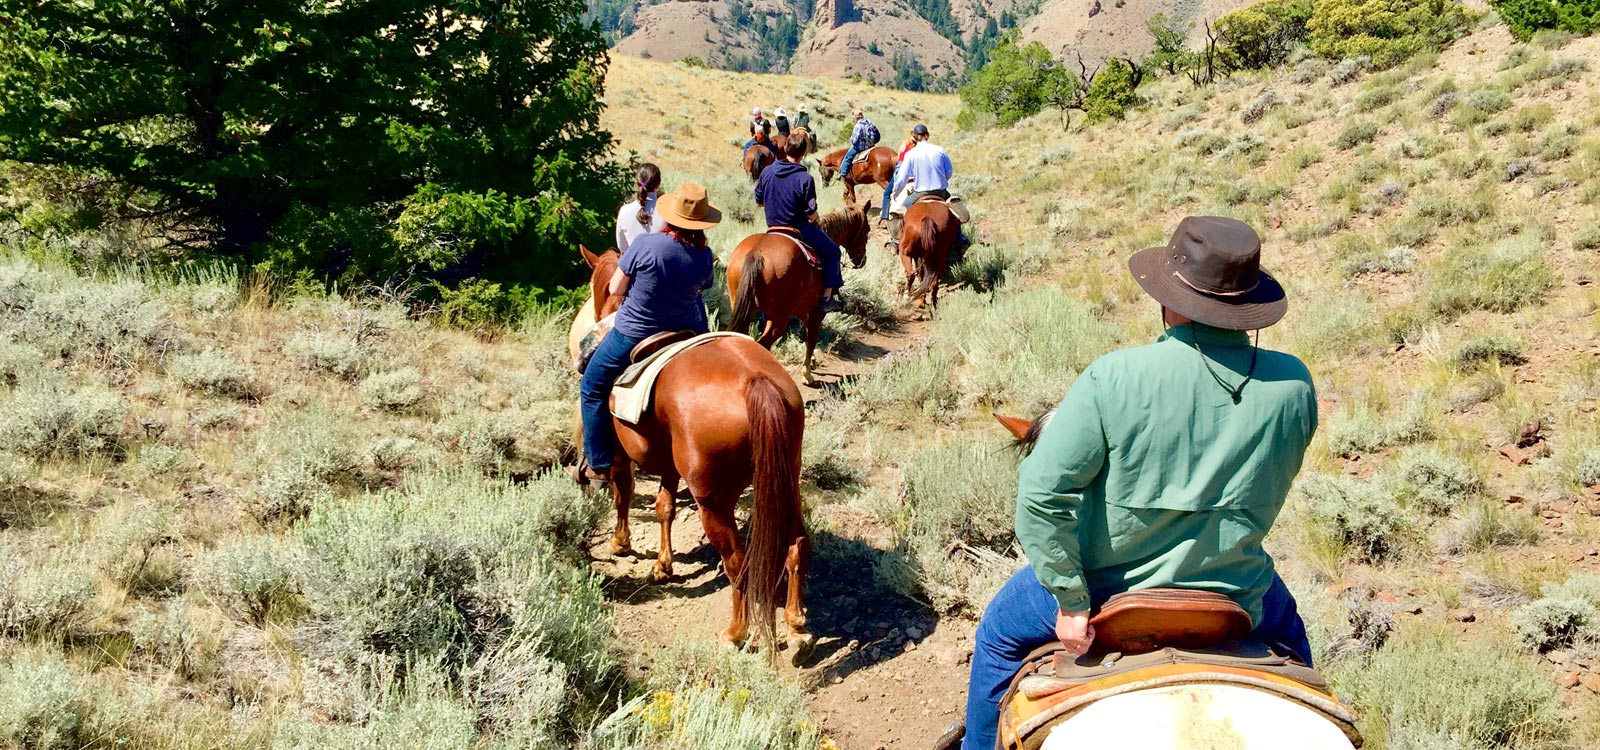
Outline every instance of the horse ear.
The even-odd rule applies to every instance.
[[[872,208],[872,203],[870,198],[865,201],[860,210],[863,215],[870,213]]]
[[[580,244],[579,249],[586,263],[592,268],[596,267],[599,261],[599,257],[590,251],[585,245]]]
[[[1033,422],[1029,420],[1021,418],[995,414],[995,418],[1018,440],[1022,440],[1026,438]]]

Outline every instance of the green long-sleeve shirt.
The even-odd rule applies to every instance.
[[[1253,375],[1237,402],[1207,369],[1193,345],[1197,337],[1217,376],[1234,388],[1250,369],[1252,350],[1246,334],[1196,324],[1174,327],[1152,344],[1111,353],[1090,364],[1071,387],[1033,451],[1021,464],[1016,519],[1018,537],[1040,581],[1066,611],[1084,611],[1122,591],[1161,587],[1193,588],[1229,595],[1260,623],[1262,597],[1273,579],[1273,565],[1261,543],[1281,509],[1316,427],[1316,398],[1308,370],[1295,356],[1260,349]]]

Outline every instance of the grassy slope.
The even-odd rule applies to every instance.
[[[831,141],[852,104],[869,108],[889,139],[924,117],[956,157],[962,189],[980,213],[976,270],[1006,271],[1002,290],[951,294],[926,340],[889,358],[815,408],[807,439],[808,500],[816,528],[869,540],[879,581],[954,613],[970,609],[1009,567],[1007,464],[988,410],[1031,411],[1058,398],[1076,370],[1102,350],[1155,335],[1154,312],[1121,269],[1127,253],[1159,241],[1184,213],[1237,214],[1268,230],[1268,261],[1296,294],[1289,320],[1264,338],[1309,360],[1324,395],[1324,430],[1352,460],[1319,441],[1306,472],[1356,477],[1346,494],[1298,497],[1272,540],[1327,652],[1373,645],[1346,617],[1397,617],[1402,635],[1372,659],[1348,657],[1334,670],[1376,723],[1406,709],[1405,741],[1488,737],[1533,746],[1539,732],[1494,736],[1496,723],[1547,728],[1554,672],[1526,672],[1534,657],[1489,648],[1491,675],[1456,656],[1508,638],[1507,610],[1551,582],[1600,567],[1585,551],[1600,541],[1579,476],[1595,433],[1595,252],[1583,246],[1600,197],[1596,78],[1549,62],[1600,57],[1596,39],[1551,52],[1511,46],[1501,30],[1488,30],[1417,66],[1333,86],[1326,75],[1240,77],[1202,93],[1170,81],[1146,92],[1154,103],[1119,125],[1063,133],[1060,115],[1046,114],[1009,130],[953,135],[955,100],[787,77],[753,77],[617,58],[606,125],[677,180],[701,178],[735,218],[714,235],[721,253],[755,226],[756,213],[736,163],[747,108],[812,101]],[[508,500],[476,476],[529,476],[567,450],[572,381],[562,368],[562,325],[537,323],[489,341],[415,322],[381,302],[270,299],[227,279],[161,284],[131,273],[96,279],[12,257],[0,264],[0,430],[0,523],[7,579],[0,591],[0,731],[57,733],[57,748],[122,740],[135,747],[367,745],[427,723],[443,745],[467,744],[474,728],[516,726],[567,737],[607,707],[602,695],[477,704],[353,675],[348,665],[394,663],[325,634],[360,635],[368,580],[337,564],[338,540],[410,505],[399,540],[460,538],[464,513],[475,522],[458,552],[476,574],[427,578],[470,604],[593,620],[541,600],[491,553],[502,546],[547,556],[541,538],[566,540],[595,520],[559,483],[540,481]],[[511,672],[491,644],[518,642],[532,624],[494,620],[492,627],[448,636],[482,663],[476,697],[495,684],[550,697],[548,675]],[[1395,468],[1421,463],[1407,440],[1437,448],[1467,480],[1443,495],[1444,517],[1424,517],[1411,496],[1435,486]],[[1460,344],[1487,331],[1519,341],[1523,363],[1467,370],[1451,363]],[[1358,542],[1379,536],[1400,553],[1380,564],[1361,563],[1346,519],[1325,507],[1377,496]],[[1514,466],[1493,451],[1536,416],[1553,456]],[[881,308],[897,272],[877,248],[867,269],[847,275],[858,295]],[[1509,106],[1481,118],[1460,107],[1432,120],[1426,109],[1448,79],[1466,100],[1494,109],[1499,88]],[[1460,693],[1532,699],[1427,712],[1439,684],[1474,686]],[[359,509],[290,532],[281,514],[305,507]],[[1574,692],[1572,742],[1592,745],[1592,708]],[[575,680],[604,659],[579,649],[539,656],[568,665]],[[1333,142],[1357,120],[1378,126],[1373,142],[1342,150]],[[1239,115],[1267,87],[1284,102],[1250,126]],[[882,321],[865,310],[829,323],[836,338]],[[510,502],[540,519],[531,537],[497,509]],[[1519,260],[1488,280],[1467,275],[1500,255]],[[567,712],[580,726],[517,718]],[[460,498],[453,513],[417,492]],[[1539,290],[1537,260],[1547,265],[1555,286]],[[367,497],[397,485],[397,502]],[[1356,265],[1389,270],[1346,277]]]

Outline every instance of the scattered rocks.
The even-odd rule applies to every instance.
[[[1558,679],[1558,683],[1561,687],[1570,689],[1576,687],[1580,684],[1580,674],[1575,671],[1569,671],[1562,674]]]
[[[1449,611],[1448,618],[1451,622],[1468,623],[1476,622],[1476,617],[1474,613],[1466,609],[1455,609]]]

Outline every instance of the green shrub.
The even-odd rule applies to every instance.
[[[1410,247],[1401,245],[1382,250],[1372,248],[1361,250],[1346,257],[1341,264],[1341,271],[1347,278],[1376,273],[1399,274],[1409,273],[1414,269],[1417,259],[1417,252]]]
[[[996,295],[991,303],[976,295],[953,298],[941,311],[941,324],[931,337],[935,352],[949,352],[949,359],[961,366],[953,372],[947,369],[942,375],[957,389],[957,395],[967,403],[1032,405],[1058,402],[1077,373],[1116,344],[1115,329],[1098,319],[1086,306],[1052,289],[1042,289]]]
[[[1371,66],[1371,59],[1365,55],[1344,59],[1329,69],[1328,76],[1331,84],[1336,87],[1346,85],[1359,79]]]
[[[95,562],[101,571],[114,583],[133,593],[169,593],[178,587],[180,573],[178,557],[171,546],[176,518],[175,509],[168,507],[143,505],[127,509],[107,508],[97,517],[90,542],[93,546]]]
[[[22,750],[72,750],[89,746],[95,738],[91,724],[94,710],[79,680],[67,664],[55,655],[28,654],[21,658],[0,660],[0,746]]]
[[[962,394],[955,380],[949,376],[956,366],[956,359],[950,353],[923,348],[908,350],[898,355],[883,358],[868,372],[848,385],[846,389],[847,396],[870,410],[911,410],[953,419],[961,400]]]
[[[133,622],[130,631],[134,655],[137,660],[153,668],[162,669],[190,682],[203,681],[216,677],[222,671],[222,617],[213,610],[188,608],[181,599],[172,599],[163,613],[146,612]]]
[[[777,675],[762,658],[702,643],[675,647],[663,653],[650,673],[646,692],[618,709],[594,730],[587,745],[594,750],[814,750],[825,746],[816,722],[809,717],[806,696],[794,683]]]
[[[1451,355],[1451,364],[1459,371],[1473,371],[1490,362],[1512,366],[1519,365],[1527,361],[1523,355],[1524,347],[1520,341],[1501,334],[1487,334],[1469,339],[1456,348]]]
[[[41,560],[29,560],[18,551],[7,546],[0,546],[0,633],[20,637],[42,639],[59,639],[74,632],[87,620],[94,594],[93,579],[77,554],[58,553]]]
[[[1543,30],[1558,30],[1579,35],[1589,35],[1600,29],[1600,3],[1595,0],[1491,0],[1491,5],[1517,39],[1527,41]]]
[[[814,419],[809,420],[804,433],[802,451],[802,479],[823,490],[830,491],[843,489],[857,485],[866,480],[867,470],[857,454],[865,450],[859,443],[862,434],[858,431],[848,433],[837,425],[836,420]],[[852,445],[850,435],[857,437],[857,444]]]
[[[1475,14],[1455,0],[1321,0],[1314,4],[1312,14],[1307,23],[1309,46],[1318,54],[1331,59],[1369,57],[1377,68],[1389,68],[1421,52],[1437,50],[1466,33],[1475,19]]]
[[[123,448],[122,422],[128,406],[118,393],[102,386],[88,385],[74,390],[55,380],[21,384],[10,392],[9,397],[0,396],[0,444],[19,454],[34,458],[73,458],[99,454],[119,455]]]
[[[1553,682],[1540,666],[1520,656],[1512,645],[1496,639],[1485,638],[1464,642],[1454,629],[1421,626],[1404,629],[1364,665],[1354,665],[1335,674],[1342,694],[1362,716],[1362,730],[1369,736],[1381,736],[1384,727],[1403,723],[1417,729],[1447,735],[1473,750],[1506,747],[1539,747],[1539,743],[1564,738],[1568,724]],[[1450,700],[1439,700],[1440,685],[1450,685]]]
[[[1532,545],[1540,539],[1541,527],[1539,519],[1527,512],[1509,510],[1500,502],[1481,497],[1464,504],[1458,511],[1458,516],[1443,531],[1439,540],[1440,551],[1450,555],[1486,551],[1501,547]]]
[[[1398,87],[1386,85],[1381,85],[1361,91],[1354,99],[1354,103],[1358,112],[1369,113],[1393,103],[1401,96]]]
[[[1524,648],[1540,653],[1572,646],[1579,643],[1589,643],[1600,637],[1600,613],[1592,603],[1580,599],[1564,597],[1545,597],[1521,606],[1511,613],[1511,623]]]
[[[1443,225],[1459,225],[1476,223],[1494,214],[1498,197],[1497,191],[1489,189],[1479,189],[1466,194],[1445,190],[1438,190],[1425,193],[1416,202],[1416,215],[1422,219],[1430,220]],[[1467,164],[1473,165],[1475,171],[1486,164],[1471,159]]]
[[[254,373],[250,367],[212,349],[207,349],[199,353],[174,356],[167,365],[168,372],[189,388],[214,396],[238,398],[248,398],[254,395]]]
[[[1453,315],[1475,310],[1510,313],[1529,305],[1539,303],[1556,284],[1556,273],[1544,260],[1542,244],[1536,238],[1519,236],[1502,241],[1489,248],[1468,246],[1448,252],[1434,276],[1428,295],[1430,307],[1441,314]]]
[[[1484,482],[1475,469],[1465,461],[1434,446],[1410,447],[1402,453],[1398,462],[1397,493],[1401,499],[1431,515],[1446,516],[1467,501],[1477,497],[1484,491]]]
[[[1372,142],[1377,136],[1380,130],[1377,124],[1370,121],[1357,120],[1348,124],[1335,136],[1334,145],[1341,150],[1350,150],[1360,145]]]
[[[297,600],[298,592],[294,560],[289,552],[269,536],[252,536],[218,549],[205,560],[196,576],[202,588],[209,592],[223,609],[236,618],[263,628],[276,612],[282,611]]]
[[[1038,41],[1021,44],[1019,33],[1013,30],[1001,37],[989,55],[986,63],[959,92],[963,107],[958,124],[964,129],[974,126],[980,117],[994,117],[1000,125],[1010,125],[1040,112],[1047,106],[1055,106],[1064,110],[1076,99],[1082,83]]]
[[[251,510],[261,522],[292,521],[302,517],[313,508],[332,499],[335,487],[353,480],[360,465],[353,432],[339,420],[318,409],[293,413],[273,422],[259,433],[262,437],[255,449],[256,461],[264,466]]]
[[[1086,122],[1091,124],[1122,119],[1128,109],[1138,104],[1139,98],[1134,89],[1135,81],[1133,70],[1127,63],[1119,59],[1113,58],[1106,62],[1103,68],[1095,75],[1084,96],[1084,107]]]
[[[384,411],[397,412],[409,411],[417,407],[423,400],[425,396],[421,381],[421,374],[417,369],[410,367],[403,367],[392,371],[374,373],[368,376],[361,382],[359,390],[362,401],[367,405]]]
[[[301,367],[309,370],[326,372],[341,378],[352,378],[357,374],[365,358],[360,346],[353,337],[322,331],[313,331],[296,334],[284,345],[284,353],[295,360]]]
[[[1018,567],[1006,554],[1014,543],[1014,513],[1017,457],[997,438],[978,437],[927,448],[911,456],[904,469],[904,503],[893,523],[899,541],[897,554],[884,561],[880,574],[895,588],[933,603],[941,611],[959,610],[979,611],[1002,582]]]
[[[497,473],[517,456],[517,425],[508,416],[475,410],[451,414],[435,426],[434,437],[459,454],[473,467],[486,473]]]
[[[1312,522],[1311,532],[1322,534],[1355,560],[1375,564],[1391,561],[1403,556],[1410,546],[1414,532],[1407,514],[1379,482],[1365,481],[1343,475],[1310,474],[1297,481],[1296,491],[1304,500]]]
[[[1225,67],[1236,69],[1260,69],[1279,66],[1287,63],[1293,50],[1306,39],[1308,33],[1307,24],[1312,15],[1312,3],[1307,0],[1268,0],[1226,14],[1216,20],[1214,27],[1218,37],[1225,40],[1218,51]]]
[[[0,259],[0,328],[8,331],[19,341],[42,348],[52,357],[98,359],[137,363],[159,355],[173,346],[174,336],[168,306],[155,299],[147,286],[139,281],[89,279],[59,268],[44,269],[27,260],[12,256]]]
[[[1380,450],[1387,447],[1407,445],[1431,439],[1436,435],[1434,404],[1425,394],[1417,393],[1409,399],[1399,414],[1378,415],[1364,405],[1344,413],[1343,418],[1335,421],[1327,430],[1330,451],[1337,456],[1355,456]]]
[[[1594,250],[1600,247],[1600,224],[1591,224],[1578,230],[1574,235],[1572,241],[1573,250]]]

